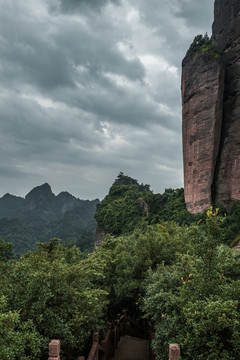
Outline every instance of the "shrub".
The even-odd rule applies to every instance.
[[[210,53],[215,59],[220,60],[221,60],[221,52],[208,36],[207,33],[203,36],[201,35],[197,35],[194,39],[187,52],[188,55],[193,56],[198,53]]]
[[[155,329],[155,337],[154,346],[160,358],[167,357],[168,344],[175,341],[181,345],[183,360],[202,359],[238,360],[240,347],[237,339],[240,334],[239,328],[240,322],[239,304],[240,292],[239,268],[240,262],[240,253],[230,249],[226,246],[221,244],[221,231],[220,226],[223,220],[210,209],[207,215],[206,227],[193,226],[188,229],[190,245],[188,253],[180,254],[177,263],[169,266],[161,265],[156,271],[149,274],[148,282],[142,308],[146,312],[146,316],[152,319]]]

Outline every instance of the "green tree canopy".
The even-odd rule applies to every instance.
[[[188,55],[193,56],[198,53],[209,53],[215,58],[219,60],[221,60],[221,53],[220,51],[214,43],[213,43],[211,37],[210,39],[207,33],[203,36],[204,35],[197,35],[194,39],[187,52]]]

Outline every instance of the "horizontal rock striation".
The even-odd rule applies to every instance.
[[[212,197],[211,190],[213,182],[220,141],[222,121],[222,104],[224,85],[224,68],[220,61],[215,58],[209,53],[199,53],[192,57],[187,55],[183,61],[182,68],[182,83],[183,141],[184,175],[184,189],[187,208],[191,213],[200,213],[212,204]]]
[[[220,149],[220,153],[216,171],[215,188],[215,202],[228,208],[233,201],[240,200],[240,0],[215,0],[215,17],[213,25],[213,41],[223,52],[223,57],[225,65],[225,85],[223,107],[223,115],[222,138]]]

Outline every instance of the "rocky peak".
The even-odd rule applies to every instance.
[[[74,196],[67,192],[61,192],[56,198],[56,203],[61,213],[63,214],[67,211],[71,210],[77,206],[78,200],[78,199],[74,197]]]
[[[9,193],[6,193],[1,199],[0,197],[0,201],[13,201],[21,199],[23,199],[23,198],[13,195]]]
[[[65,191],[63,191],[57,195],[57,198],[61,200],[71,200],[75,199],[75,197],[69,193]]]
[[[24,203],[24,198],[7,193],[1,198],[0,199],[0,205],[3,206],[9,207],[10,206],[17,206],[17,204],[20,204]]]
[[[55,199],[55,195],[53,193],[49,184],[45,183],[44,185],[38,186],[34,188],[26,195],[25,199],[29,210],[33,210],[39,207],[41,208],[47,206]]]
[[[33,188],[26,196],[25,199],[32,198],[40,195],[51,196],[49,197],[54,196],[54,195],[49,184],[48,183],[44,183],[44,184]]]
[[[10,193],[6,193],[1,199],[0,197],[0,217],[16,217],[20,208],[22,208],[23,205],[24,207],[24,198],[23,198],[9,194]]]

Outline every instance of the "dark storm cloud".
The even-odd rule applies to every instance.
[[[71,78],[71,70],[65,54],[52,40],[49,27],[51,25],[44,19],[39,19],[33,16],[30,10],[21,11],[18,9],[16,17],[13,22],[12,13],[14,8],[5,4],[1,9],[0,16],[0,44],[1,62],[3,66],[0,67],[0,73],[2,81],[9,85],[14,87],[25,83],[33,85],[40,88],[45,88],[49,89],[60,86],[73,86],[74,84]],[[21,5],[16,5],[17,8]]]
[[[76,23],[73,28],[73,23],[70,19],[65,21],[65,26],[58,29],[58,33],[54,36],[54,40],[58,47],[64,50],[68,57],[72,61],[72,65],[77,66],[84,66],[91,77],[96,81],[100,73],[106,71],[123,75],[132,80],[141,80],[144,76],[145,73],[144,68],[138,58],[132,59],[125,59],[118,49],[117,44],[121,38],[117,32],[112,30],[112,26],[103,23],[98,19],[94,19],[94,24]],[[77,72],[75,71],[74,75],[77,76]],[[84,77],[84,73],[80,76]]]
[[[101,137],[97,135],[96,129],[93,122],[89,118],[86,124],[82,115],[82,121],[79,120],[78,116],[71,113],[64,109],[58,109],[44,108],[36,101],[26,99],[22,102],[22,98],[15,94],[12,94],[0,102],[0,107],[2,109],[0,124],[0,136],[2,148],[1,154],[3,158],[13,159],[17,157],[21,160],[44,159],[51,162],[60,159],[72,162],[76,162],[76,154],[75,156],[76,147],[91,149],[93,145],[101,146],[102,142]],[[88,162],[86,157],[85,162]]]
[[[60,0],[60,7],[61,11],[65,12],[74,13],[77,11],[82,10],[84,5],[85,6],[90,7],[94,9],[98,10],[102,7],[109,3],[119,4],[119,1],[121,0]]]
[[[144,91],[138,92],[130,91],[126,89],[118,87],[112,83],[106,84],[103,82],[101,82],[93,87],[87,85],[82,92],[80,87],[78,92],[72,91],[69,96],[66,100],[64,92],[57,95],[57,98],[67,102],[72,106],[83,110],[96,116],[97,121],[106,121],[110,123],[121,124],[127,124],[142,128],[148,128],[151,124],[156,123],[160,124],[165,127],[174,129],[176,126],[176,118],[174,114],[164,109],[158,108],[158,103],[146,98]]]
[[[50,22],[31,17],[31,13],[24,12],[19,14],[13,24],[11,20],[13,14],[5,8],[0,15],[0,31],[2,39],[0,43],[0,49],[2,61],[4,65],[0,70],[1,79],[15,86],[19,82],[33,85],[44,91],[50,91],[58,87],[75,87],[75,82],[77,78],[76,66],[85,66],[96,82],[101,71],[109,71],[114,73],[121,74],[133,80],[142,79],[144,75],[144,69],[139,60],[139,59],[128,60],[124,58],[115,45],[119,39],[109,26],[104,25],[98,18],[91,24],[86,25],[70,19],[65,19],[64,24],[56,22],[54,25]]]
[[[0,151],[0,181],[2,192],[26,193],[34,186],[49,181],[55,193],[66,190],[80,197],[103,197],[120,170],[129,175],[153,186],[155,191],[162,191],[166,187],[182,186],[181,131],[181,103],[180,90],[181,60],[195,35],[209,31],[213,10],[213,0],[148,0],[93,0],[12,0],[0,1]]]

